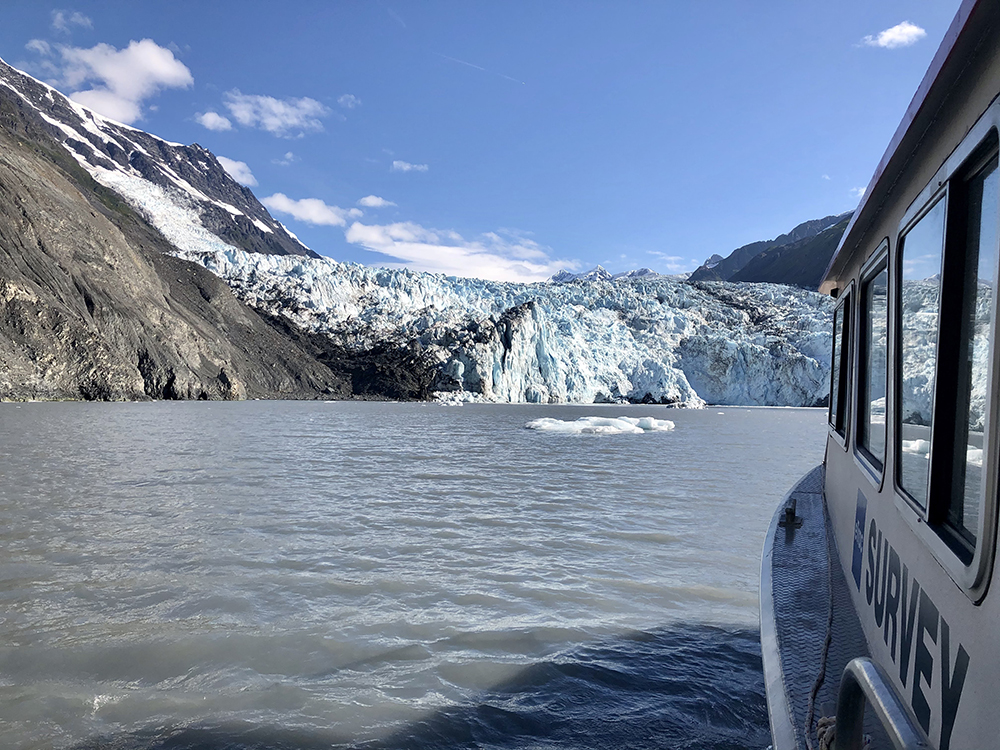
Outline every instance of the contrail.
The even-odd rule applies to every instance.
[[[526,85],[525,82],[496,71],[492,71],[475,64],[440,53],[433,53],[440,57],[453,62],[470,67],[489,74],[495,75],[510,81],[524,85]]]

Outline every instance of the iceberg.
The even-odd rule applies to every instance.
[[[671,420],[658,420],[652,417],[633,418],[629,417],[610,418],[606,417],[581,417],[576,420],[570,421],[551,418],[541,418],[528,422],[525,427],[536,431],[570,434],[640,434],[673,430],[675,425]]]

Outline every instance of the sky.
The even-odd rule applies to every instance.
[[[811,0],[680,2],[516,0],[502,2],[377,0],[257,2],[253,0],[164,3],[104,0],[52,6],[38,0],[6,0],[0,10],[0,58],[103,114],[171,141],[205,146],[311,249],[335,260],[511,281],[540,281],[563,269],[583,272],[599,264],[614,273],[647,267],[664,274],[691,271],[711,255],[782,234],[801,222],[854,209],[958,8],[960,0],[843,0],[835,4]]]

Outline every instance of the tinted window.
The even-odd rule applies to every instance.
[[[848,353],[850,305],[850,298],[846,296],[834,314],[833,350],[832,354],[829,423],[840,435],[845,435],[847,419],[848,379],[850,368]]]
[[[941,269],[945,221],[945,200],[940,200],[909,231],[902,240],[901,258],[900,339],[901,369],[899,377],[900,399],[899,459],[900,463],[899,483],[920,507],[926,507],[928,491],[938,329],[941,294]]]
[[[992,308],[993,287],[997,265],[998,181],[997,160],[995,156],[990,162],[967,181],[965,207],[966,233],[964,260],[964,291],[959,328],[960,348],[956,364],[958,375],[956,387],[957,407],[953,484],[946,520],[973,548],[976,543],[982,500],[983,437],[987,396],[989,351],[989,326]]]
[[[888,281],[888,271],[883,263],[882,269],[863,283],[861,292],[863,319],[861,331],[863,338],[861,350],[862,360],[858,423],[858,442],[864,453],[879,471],[884,465],[885,442],[887,359],[888,303],[887,297]]]

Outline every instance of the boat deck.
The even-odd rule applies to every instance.
[[[868,655],[868,648],[837,555],[823,496],[824,468],[821,464],[802,478],[786,497],[772,520],[763,549],[761,583],[761,639],[774,750],[819,748],[816,729],[820,717],[834,717],[841,675],[847,663],[855,657]],[[888,747],[888,741],[877,721],[866,715],[865,732],[873,737],[872,747]],[[798,522],[783,526],[785,506],[794,499]]]

